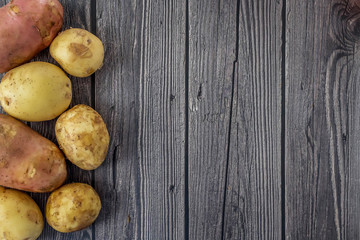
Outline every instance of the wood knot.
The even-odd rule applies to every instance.
[[[354,15],[348,19],[347,24],[347,32],[350,38],[355,42],[357,42],[360,38],[360,8],[358,8],[358,12]]]
[[[343,2],[341,3],[335,4],[332,8],[331,24],[330,31],[333,38],[345,51],[353,51],[354,44],[360,41],[360,3],[353,1],[349,1],[348,3]]]

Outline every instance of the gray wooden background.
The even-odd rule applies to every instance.
[[[360,239],[360,1],[351,0],[92,0],[62,0],[65,12],[65,28],[80,27],[90,30],[103,40],[106,51],[104,67],[91,77],[83,79],[71,77],[74,91],[73,105],[81,103],[92,106],[103,116],[111,135],[111,143],[107,159],[101,167],[94,171],[82,171],[68,162],[69,174],[68,182],[83,182],[92,184],[100,195],[103,205],[101,213],[94,225],[82,231],[69,234],[58,233],[47,225],[40,239],[84,239],[142,239],[205,239],[315,239]],[[32,128],[55,142],[54,121],[42,123],[28,123]],[[48,194],[30,194],[44,210]],[[37,60],[54,62],[46,51],[38,56]]]

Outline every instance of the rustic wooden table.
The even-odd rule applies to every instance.
[[[93,239],[115,240],[120,239],[205,239],[315,239],[360,239],[360,233],[360,73],[360,2],[354,0],[110,0],[62,0],[65,13],[65,28],[78,27],[90,30],[103,40],[106,50],[104,67],[91,77],[84,79],[71,77],[74,91],[73,105],[81,103],[91,105],[103,116],[111,135],[111,143],[107,159],[101,167],[94,171],[83,171],[68,162],[69,182],[83,182],[93,184],[101,197],[103,207],[100,216],[94,225],[82,231],[70,234],[58,233],[47,225],[40,239]],[[31,127],[55,142],[54,121],[42,123],[28,123]],[[48,194],[30,194],[44,210]],[[46,50],[36,59],[53,62]]]

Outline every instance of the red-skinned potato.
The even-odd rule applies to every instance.
[[[50,45],[50,44],[62,27],[63,21],[63,8],[58,0],[13,0],[0,9],[0,73],[5,72],[22,64],[30,60],[38,53]]]
[[[62,153],[55,144],[34,131],[29,127],[21,122],[7,115],[0,114],[0,185],[6,187],[32,192],[50,192],[61,186],[65,180],[67,175],[65,159]]]

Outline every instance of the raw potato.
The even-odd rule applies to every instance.
[[[61,29],[63,22],[63,9],[58,0],[13,0],[0,9],[0,73],[5,72],[31,59],[42,50],[48,47],[57,34]]]
[[[103,63],[104,55],[104,48],[101,40],[91,33],[83,29],[73,28],[65,31],[61,33],[55,38],[50,47],[50,53],[53,58],[58,62],[65,71],[71,75],[78,77],[88,77],[101,67]]]
[[[95,169],[101,165],[105,159],[107,154],[109,142],[109,134],[102,118],[95,110],[88,106],[80,104],[74,107],[61,115],[57,120],[55,128],[56,137],[61,148],[67,157],[72,163],[85,170],[91,170]]]
[[[21,190],[33,192],[50,192],[62,185],[66,178],[67,174],[65,158],[61,152],[54,143],[43,137],[21,122],[7,115],[0,114],[0,185]],[[1,240],[1,232],[0,237]]]
[[[3,78],[0,84],[0,102],[5,112],[12,116],[25,121],[45,121],[54,119],[67,109],[70,104],[72,97],[72,89],[70,80],[60,68],[52,64],[43,62],[32,62],[10,70]]]
[[[5,240],[23,240],[25,239],[30,240],[34,240],[38,238],[41,234],[43,230],[44,224],[43,216],[37,204],[26,194],[16,190],[6,189],[0,186],[0,239]]]
[[[53,192],[48,199],[46,207],[46,218],[49,225],[59,232],[64,232],[64,233],[77,231],[85,228],[91,225],[97,218],[101,209],[101,202],[99,197],[95,190],[89,185],[81,183],[73,183],[64,186]]]

